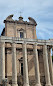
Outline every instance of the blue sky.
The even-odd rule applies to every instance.
[[[53,36],[53,0],[0,0],[0,35],[4,27],[4,25],[3,20],[6,19],[7,16],[11,14],[15,14],[14,15],[13,19],[16,20],[18,20],[18,18],[20,15],[20,13],[18,12],[22,11],[22,16],[25,18],[23,19],[28,21],[28,18],[29,16],[34,18],[36,20],[37,24],[36,31],[37,31],[37,35],[38,39],[47,39],[51,38],[52,40]]]

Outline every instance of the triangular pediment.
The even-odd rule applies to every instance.
[[[19,31],[26,31],[22,28],[20,29],[17,30]]]

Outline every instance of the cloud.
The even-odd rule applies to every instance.
[[[37,28],[36,31],[37,29],[37,34],[38,38],[47,39],[51,37],[53,37],[53,33],[52,35],[53,29],[53,0],[4,0],[6,1],[0,0],[0,35],[3,27],[4,27],[3,20],[6,19],[7,16],[11,14],[15,14],[14,15],[13,19],[18,19],[19,15],[20,16],[19,12],[22,11],[23,12],[22,15],[24,18],[24,20],[29,20],[27,18],[30,16],[34,18],[36,21],[38,25],[37,24]]]

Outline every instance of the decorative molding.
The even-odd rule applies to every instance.
[[[45,44],[53,47],[53,41],[51,42],[50,40],[46,40],[34,39],[21,38],[15,37],[10,37],[4,36],[0,36],[0,43],[5,42],[6,43],[10,43],[23,44],[24,43],[29,44],[33,44],[37,43],[37,45],[41,45],[39,46],[44,45],[45,45]]]
[[[26,31],[22,28],[18,28],[17,31]]]

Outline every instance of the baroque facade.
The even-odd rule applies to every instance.
[[[19,86],[30,86],[28,85],[33,86],[52,86],[53,84],[53,74],[52,63],[51,50],[53,46],[53,42],[52,38],[51,40],[43,40],[37,39],[36,32],[36,27],[37,23],[36,22],[33,18],[29,17],[28,20],[29,18],[29,22],[25,21],[23,21],[23,17],[21,17],[20,15],[19,20],[14,20],[12,19],[13,15],[11,15],[7,17],[5,21],[4,19],[5,27],[2,32],[0,38],[0,85],[1,85],[6,82],[6,85]]]

